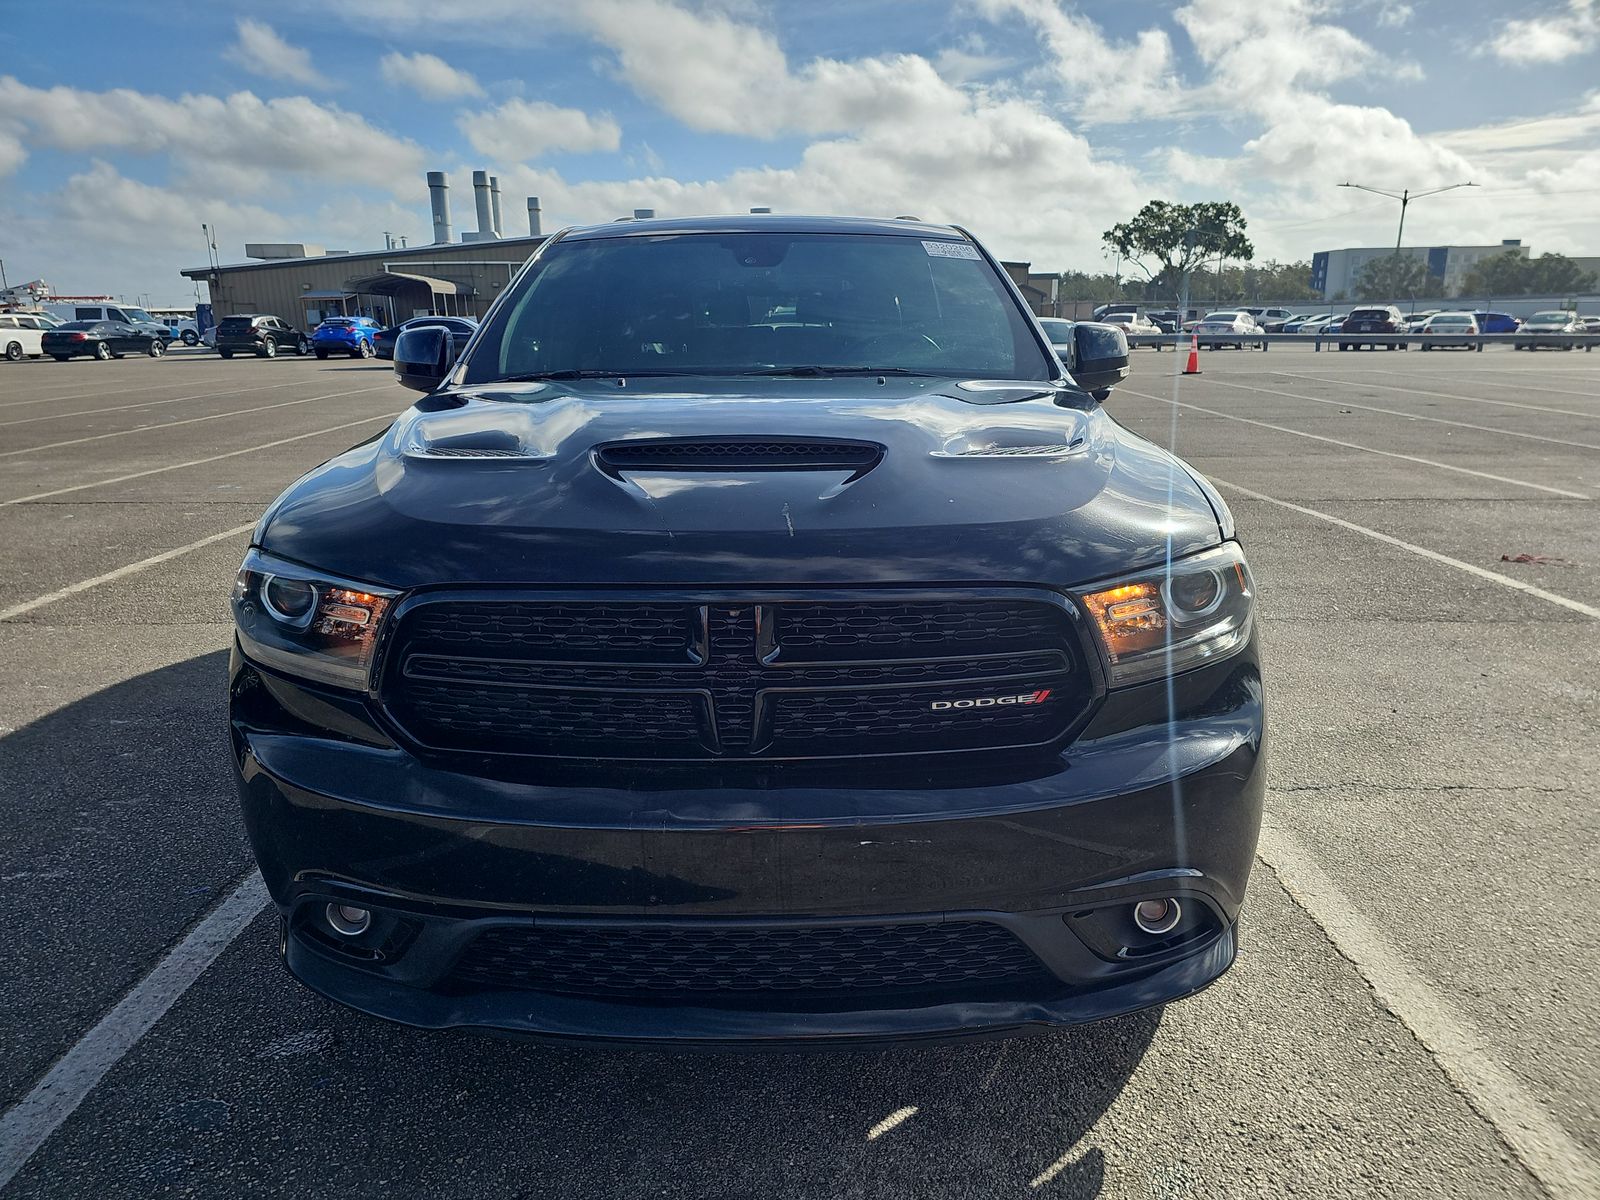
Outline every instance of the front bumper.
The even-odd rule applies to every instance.
[[[418,760],[363,723],[360,701],[312,691],[233,656],[233,727],[235,774],[254,851],[284,921],[283,954],[292,973],[320,993],[376,1016],[427,1028],[478,1027],[545,1037],[706,1044],[916,1040],[1015,1032],[1100,1019],[1182,998],[1204,987],[1229,967],[1260,820],[1264,770],[1262,695],[1254,643],[1241,655],[1179,677],[1169,693],[1164,682],[1109,695],[1083,735],[1062,753],[973,774],[919,764],[846,782],[768,768],[761,779],[684,781],[646,773],[589,787],[483,765],[481,775]],[[1023,943],[1045,970],[1030,986],[799,1000],[706,995],[651,999],[463,986],[451,975],[468,944],[488,930],[606,926],[649,931],[810,929],[979,921],[1002,926]],[[1139,899],[1176,895],[1205,925],[1189,941],[1148,958],[1120,954],[1082,923],[1084,913],[1122,913]],[[330,902],[365,906],[403,932],[379,958],[352,958],[319,934],[314,922]]]

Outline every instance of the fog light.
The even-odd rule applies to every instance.
[[[1133,915],[1135,923],[1142,932],[1153,936],[1160,936],[1171,932],[1179,924],[1182,914],[1181,905],[1175,897],[1142,901],[1134,906]]]
[[[372,915],[369,910],[353,906],[329,903],[325,909],[325,920],[333,931],[345,937],[357,937],[366,931],[371,925]]]

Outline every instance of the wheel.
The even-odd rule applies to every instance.
[[[166,344],[158,338],[152,341],[147,351],[149,357],[154,358],[159,358],[164,355],[166,348]]]
[[[98,360],[105,361],[112,358],[113,354],[108,344],[104,342],[97,342],[94,352],[94,355]]]
[[[231,350],[219,350],[219,355],[225,359],[232,359],[234,352]]]
[[[368,359],[373,357],[375,352],[373,345],[370,340],[362,339],[360,343],[360,357],[364,359]]]
[[[184,345],[189,347],[193,347],[198,344],[200,340],[198,336],[193,330],[182,332],[181,339]]]
[[[328,356],[328,351],[321,349],[317,349],[314,351],[315,357],[319,360],[325,360]]]
[[[1340,342],[1338,345],[1338,350],[1342,352],[1350,349],[1350,343]]]
[[[308,340],[303,335],[297,339],[295,346],[295,354],[298,356],[303,356],[307,354],[310,348]]]
[[[258,352],[258,356],[266,358],[275,358],[277,354],[277,342],[272,338],[269,337],[264,340],[261,350]]]
[[[24,356],[23,348],[20,343],[16,341],[12,341],[5,346],[5,357],[10,361],[20,361]]]

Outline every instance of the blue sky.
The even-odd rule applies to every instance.
[[[240,259],[244,241],[308,241],[351,250],[381,246],[383,231],[429,239],[425,170],[450,173],[457,229],[472,228],[470,170],[483,167],[502,177],[508,233],[524,229],[524,195],[541,195],[547,229],[653,207],[663,214],[740,210],[759,203],[790,211],[904,213],[964,223],[1000,253],[1047,270],[1105,268],[1099,233],[1150,198],[1235,200],[1245,209],[1260,258],[1298,259],[1332,246],[1383,244],[1393,236],[1394,205],[1334,186],[1346,178],[1385,188],[1424,188],[1471,179],[1482,186],[1417,204],[1407,221],[1414,243],[1526,241],[1538,252],[1600,253],[1600,0],[1416,0],[1412,3],[1304,0],[840,2],[831,1],[549,0],[371,0],[355,6],[293,0],[244,10],[217,5],[167,6],[174,19],[100,0],[0,7],[0,255],[11,283],[42,276],[62,292],[148,293],[155,304],[193,298],[176,269],[203,261],[200,221],[216,225],[223,258]]]

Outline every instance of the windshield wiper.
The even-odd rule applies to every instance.
[[[936,373],[896,367],[837,366],[802,365],[750,371],[744,374],[760,376],[792,376],[815,377],[839,375],[884,375],[933,377]]]

